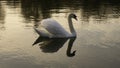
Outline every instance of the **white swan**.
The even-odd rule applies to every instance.
[[[70,31],[72,33],[67,32],[58,22],[54,20],[49,18],[47,19],[45,19],[40,22],[42,24],[38,25],[41,27],[39,28],[34,28],[37,33],[42,37],[55,38],[65,38],[76,37],[76,33],[72,23],[72,18],[73,18],[77,20],[76,16],[77,17],[75,14],[71,13],[70,15],[69,13],[68,20]],[[42,30],[41,28],[42,26]]]

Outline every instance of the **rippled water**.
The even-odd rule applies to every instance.
[[[120,35],[120,1],[118,0],[112,1],[114,0],[60,0],[10,0],[0,0],[0,68],[119,68],[120,66]],[[65,29],[69,31],[69,28],[67,23],[67,17],[70,13],[75,13],[78,17],[78,21],[73,20],[75,29],[76,29],[77,34],[77,38],[65,39],[53,39],[39,38],[39,35],[35,32],[33,28],[34,26],[38,26],[37,22],[50,17],[58,21]],[[41,44],[40,41],[44,41]],[[33,46],[31,45],[36,44]]]

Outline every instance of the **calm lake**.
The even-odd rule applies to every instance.
[[[120,68],[120,1],[118,0],[0,0],[0,68]],[[74,13],[77,15],[78,21],[74,20],[73,19],[73,24],[75,29],[77,33],[77,37],[76,38],[64,39],[53,39],[39,38],[39,36],[35,31],[33,28],[38,26],[38,22],[46,18],[52,18],[59,22],[68,32],[69,30],[68,22],[67,20],[68,16],[70,13]],[[36,44],[33,46],[34,42]],[[42,41],[44,42],[39,42]]]

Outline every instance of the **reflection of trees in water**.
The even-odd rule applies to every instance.
[[[74,11],[75,9],[76,11],[82,9],[82,19],[88,21],[89,21],[89,18],[92,17],[97,20],[102,20],[106,19],[110,17],[111,18],[119,18],[120,16],[120,1],[118,0],[21,0],[21,4],[22,14],[23,14],[25,18],[29,20],[29,19],[33,18],[34,21],[38,21],[38,19],[46,18],[51,17],[51,14],[54,13],[62,13],[58,10],[65,9],[70,9],[70,12]],[[15,1],[17,0],[11,0],[14,1],[14,5],[15,3]],[[10,3],[9,0],[7,1]],[[50,10],[55,10],[53,11]],[[12,4],[8,4],[10,5]]]
[[[37,21],[37,19],[41,18],[39,19],[43,18],[47,18],[51,16],[50,14],[51,14],[50,10],[51,10],[53,6],[54,6],[52,1],[46,0],[48,1],[44,0],[29,0],[23,1],[25,0],[21,0],[22,13],[25,17],[29,19],[31,16],[34,17],[35,21]]]
[[[82,14],[83,19],[86,19],[84,20],[89,21],[89,18],[91,17],[95,18],[94,19],[99,21],[100,20],[104,20],[108,18],[119,18],[120,14],[120,2],[117,3],[117,1],[113,1],[109,0],[110,1],[105,0],[107,1],[99,0],[95,0],[92,2],[93,1],[89,2],[86,2],[88,1],[84,2],[82,9],[83,9]]]
[[[2,8],[2,3],[0,1],[0,30],[3,29],[4,29],[4,25],[5,13],[3,6]]]
[[[5,0],[7,1],[7,5],[10,5],[12,7],[10,8],[15,8],[19,7],[20,0]]]
[[[26,17],[27,15],[30,16],[30,14],[33,14],[33,16],[36,15],[35,17],[39,18],[40,15],[44,18],[50,17],[50,14],[52,14],[51,9],[57,9],[59,12],[60,7],[61,8],[71,9],[71,11],[76,10],[78,10],[82,8],[82,14],[83,20],[88,20],[91,16],[97,20],[102,20],[103,18],[103,20],[108,18],[109,14],[110,16],[111,17],[118,18],[120,13],[120,8],[118,3],[117,2],[117,1],[108,0],[110,1],[105,0],[107,1],[103,0],[71,0],[73,1],[69,0],[56,0],[58,1],[54,0],[51,0],[47,1],[49,0],[45,0],[33,1],[32,0],[28,2],[32,2],[28,4],[32,6],[27,8],[31,8],[35,10],[32,11],[31,9],[29,10],[28,11],[29,14],[26,14]],[[25,4],[26,4],[24,1],[22,2],[23,6],[22,8],[24,9],[24,7],[25,7],[25,11],[24,12],[26,13],[26,7],[24,5]],[[56,12],[58,11],[54,11],[54,13]],[[111,16],[110,14],[112,14]],[[42,13],[39,13],[40,12]]]
[[[22,13],[26,19],[30,19],[30,17],[35,17],[36,19],[40,17],[38,16],[41,15],[40,10],[41,10],[40,7],[41,7],[39,3],[35,1],[31,0],[30,1],[26,0],[21,0],[21,7]]]

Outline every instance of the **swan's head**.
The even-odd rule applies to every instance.
[[[77,20],[77,16],[73,13],[72,13],[68,16],[75,19],[76,20]]]

